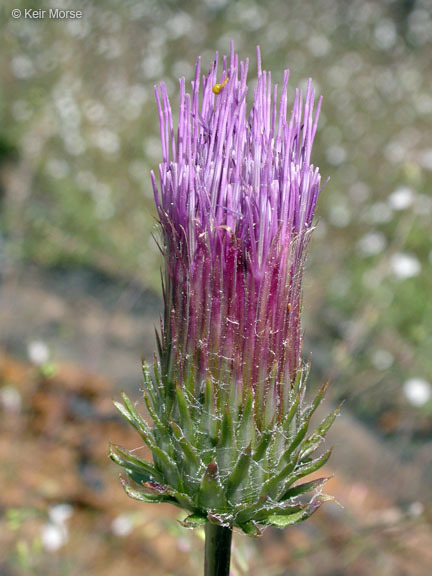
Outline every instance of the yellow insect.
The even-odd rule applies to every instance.
[[[227,76],[226,78],[223,82],[219,84],[215,84],[212,89],[213,93],[215,94],[219,94],[223,87],[228,83],[229,79]]]

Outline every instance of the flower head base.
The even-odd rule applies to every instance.
[[[307,437],[309,421],[324,394],[323,388],[311,407],[303,407],[305,373],[301,359],[301,281],[306,248],[320,186],[320,172],[309,163],[321,100],[314,111],[314,92],[309,81],[304,99],[297,89],[291,116],[287,117],[287,90],[289,71],[285,72],[280,98],[268,72],[262,70],[258,49],[258,79],[251,111],[247,114],[247,61],[240,63],[232,47],[229,63],[224,57],[219,75],[217,54],[207,76],[202,76],[198,59],[191,95],[186,93],[184,79],[180,80],[179,125],[175,136],[170,103],[163,83],[156,91],[161,127],[162,159],[159,169],[160,189],[153,173],[152,180],[162,234],[161,249],[166,262],[163,281],[164,311],[153,378],[145,366],[145,400],[154,425],[151,430],[126,397],[119,409],[135,427],[153,452],[153,466],[119,447],[113,449],[112,456],[141,488],[126,487],[129,494],[145,501],[170,501],[191,511],[190,524],[209,520],[255,533],[259,524],[287,525],[307,518],[326,497],[315,494],[310,500],[302,495],[321,487],[323,480],[292,486],[299,479],[320,467],[327,460],[329,453],[312,460],[308,456],[318,447],[337,412],[326,419],[316,432]]]

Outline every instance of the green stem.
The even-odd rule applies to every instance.
[[[230,561],[231,549],[232,529],[216,525],[208,522],[205,526],[205,576],[229,576],[230,570]]]

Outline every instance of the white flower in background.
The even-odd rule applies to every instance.
[[[413,192],[410,188],[406,187],[397,188],[389,197],[388,202],[392,209],[398,211],[403,210],[411,206],[413,202],[414,198]]]
[[[18,414],[21,410],[22,401],[20,392],[13,386],[3,386],[0,390],[0,404],[6,412],[14,413]]]
[[[74,511],[72,506],[68,504],[59,504],[50,508],[48,512],[49,518],[49,522],[42,527],[41,538],[42,545],[48,552],[55,552],[67,543],[68,539],[68,529],[65,522],[73,515]]]
[[[10,67],[13,75],[17,78],[21,79],[25,79],[34,76],[35,72],[35,68],[33,62],[25,56],[19,55],[11,59],[10,63]]]
[[[93,144],[105,153],[115,155],[119,152],[121,143],[118,134],[115,132],[106,128],[102,128],[92,134],[92,138]]]
[[[124,537],[128,535],[132,532],[133,525],[129,517],[125,515],[120,515],[113,520],[111,524],[111,530],[115,535],[120,537]]]
[[[341,146],[337,145],[333,145],[328,148],[326,154],[327,161],[331,164],[337,166],[341,164],[345,161],[347,154],[345,149]]]
[[[367,256],[373,256],[378,254],[384,250],[386,246],[386,238],[384,234],[380,232],[375,231],[366,234],[359,240],[358,245],[359,249]]]
[[[394,361],[394,357],[392,353],[387,350],[382,349],[378,349],[373,352],[372,357],[372,362],[374,366],[377,370],[385,370],[389,369],[392,365]]]
[[[392,20],[388,19],[382,19],[376,24],[374,32],[374,39],[377,47],[383,50],[390,50],[395,44],[397,40],[397,32],[396,27]]]
[[[417,276],[421,270],[421,265],[418,259],[414,256],[410,254],[406,253],[397,253],[392,256],[391,260],[391,264],[392,270],[395,276],[400,279],[405,279]]]
[[[37,365],[42,365],[48,362],[50,357],[49,350],[47,346],[44,342],[40,341],[32,341],[28,346],[27,350],[28,356],[31,362]]]
[[[410,404],[416,407],[420,407],[427,403],[432,397],[432,388],[431,384],[427,381],[423,379],[419,378],[413,378],[408,380],[404,383],[403,390],[405,395],[407,399]]]
[[[73,515],[74,511],[72,506],[68,504],[59,504],[49,509],[49,516],[51,521],[56,524],[60,525],[65,524],[66,521]]]
[[[49,175],[54,178],[59,179],[67,177],[70,172],[69,164],[64,160],[56,158],[52,158],[47,160],[46,169]]]
[[[408,509],[409,514],[414,517],[418,517],[422,515],[424,511],[424,507],[423,503],[419,501],[416,501],[411,503]]]
[[[348,206],[344,203],[340,202],[330,207],[328,218],[332,225],[338,228],[343,228],[347,226],[351,221],[351,213]]]
[[[365,217],[363,218],[366,222],[379,224],[384,223],[390,222],[393,216],[393,212],[391,208],[386,203],[382,202],[375,203],[366,210]]]
[[[44,549],[50,552],[54,552],[58,550],[67,543],[68,538],[68,534],[66,526],[48,523],[43,526],[41,533],[41,539],[42,545]]]
[[[313,35],[308,41],[307,46],[312,55],[316,57],[321,57],[325,56],[329,52],[331,48],[331,44],[329,40],[326,36],[320,35]]]

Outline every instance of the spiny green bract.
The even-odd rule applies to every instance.
[[[260,535],[260,527],[271,525],[280,528],[308,519],[328,497],[320,492],[328,478],[299,482],[305,477],[321,468],[328,460],[332,450],[313,456],[340,410],[335,410],[308,436],[310,419],[323,398],[327,385],[322,387],[311,405],[305,406],[303,400],[308,369],[301,370],[290,392],[290,408],[281,420],[276,414],[268,423],[257,420],[252,390],[241,402],[232,400],[230,390],[214,386],[209,379],[199,397],[192,397],[186,388],[161,382],[159,366],[155,360],[153,378],[144,364],[144,399],[153,423],[152,427],[144,420],[128,397],[123,393],[123,403],[115,403],[123,417],[134,427],[153,454],[153,463],[144,460],[128,449],[115,445],[111,445],[110,458],[124,469],[128,478],[122,480],[126,494],[140,501],[153,503],[169,502],[190,512],[183,523],[185,527],[196,527],[208,521],[231,527],[237,527],[251,535]]]

